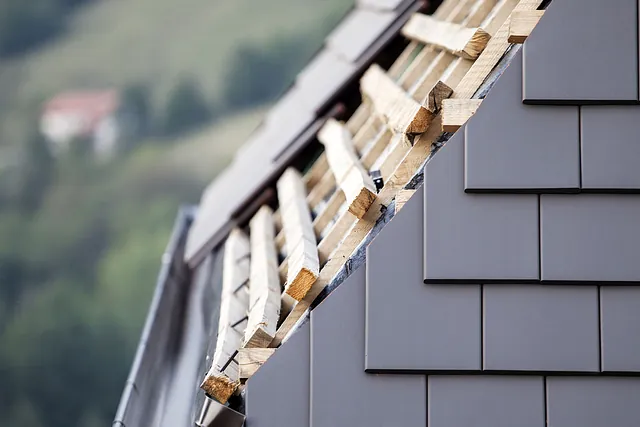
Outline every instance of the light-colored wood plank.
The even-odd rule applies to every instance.
[[[475,113],[483,100],[477,99],[448,99],[443,102],[442,117],[442,130],[445,132],[455,132],[467,122]]]
[[[216,347],[216,351],[212,365],[200,386],[206,393],[221,403],[226,403],[236,390],[239,385],[239,371],[237,363],[233,360],[229,360],[238,349],[237,348],[230,354],[225,354],[221,356]],[[236,341],[242,341],[242,334],[229,326],[226,326],[218,335],[217,339],[225,342]]]
[[[444,21],[440,21],[431,17],[416,12],[405,25],[402,30],[403,35],[411,39],[417,40],[440,48],[448,51],[457,56],[469,59],[474,59],[478,57],[492,36],[481,28],[471,28],[456,24]]]
[[[369,104],[363,103],[358,106],[356,110],[352,115],[347,121],[345,125],[351,134],[355,134],[364,124],[369,118],[371,113],[370,111]]]
[[[450,82],[446,82],[443,76],[445,72],[457,57],[448,51],[438,51],[437,55],[432,56],[432,59],[429,64],[425,65],[426,70],[421,77],[417,78],[414,85],[411,88],[414,99],[424,103],[431,89],[439,79],[451,86]],[[464,26],[477,26],[491,13],[492,9],[495,4],[496,0],[476,0],[472,3],[468,3],[460,2],[461,6],[465,6],[462,10],[466,10],[466,15],[464,15],[457,22]]]
[[[276,349],[272,348],[244,348],[239,351],[237,357],[239,368],[239,376],[242,381],[249,378],[275,353]]]
[[[373,105],[376,112],[393,131],[400,133],[414,134],[423,132],[428,126],[431,120],[432,113],[423,106],[417,102],[391,79],[386,74],[378,65],[373,64],[365,73],[361,80],[361,89],[363,96],[369,99]]]
[[[318,133],[318,139],[324,145],[330,167],[339,185],[345,196],[349,211],[357,217],[362,218],[376,196],[376,190],[373,181],[360,162],[353,146],[350,132],[344,126],[334,119],[329,119]]]
[[[248,322],[245,332],[244,347],[251,348],[258,347],[262,348],[268,347],[275,334],[280,310],[280,286],[276,251],[274,237],[273,211],[267,206],[263,205],[250,221],[250,232],[251,254],[249,306]]]
[[[244,232],[235,227],[229,234],[225,243],[223,259],[223,269],[218,330],[219,334],[225,326],[234,325],[241,319],[246,316],[246,312],[249,304],[248,289],[247,283],[249,278],[250,266],[250,243],[248,238]],[[239,341],[236,346],[231,353],[239,348]],[[220,344],[219,340],[216,344]]]
[[[382,116],[387,124],[394,132],[408,134],[416,134],[424,132],[428,127],[434,114],[440,106],[442,100],[452,95],[452,89],[442,82],[436,82],[427,95],[426,105],[420,104],[399,86],[389,79],[379,66],[373,65],[365,74],[361,81],[361,88],[364,94],[371,99],[378,114]]]
[[[519,11],[513,14],[511,18],[509,30],[508,41],[510,43],[524,43],[535,27],[544,13],[544,10],[534,10],[532,11]]]
[[[334,278],[352,253],[371,230],[384,209],[390,202],[400,189],[402,189],[424,163],[431,151],[431,146],[441,135],[442,118],[440,113],[433,117],[432,124],[423,134],[419,135],[414,144],[397,166],[372,206],[363,219],[355,219],[349,224],[343,224],[344,228],[348,230],[340,244],[332,254],[320,272],[320,276],[314,285],[304,298],[295,306],[281,324],[272,343],[272,347],[279,345],[299,319],[307,310],[313,301],[319,294]],[[506,51],[509,45],[507,41],[509,23],[507,18],[485,50],[474,64],[479,64],[470,76],[464,76],[456,87],[453,95],[464,94],[469,99],[477,90],[498,61]],[[541,0],[521,0],[514,10],[535,10],[539,4]]]
[[[511,16],[515,13],[522,11],[527,11],[536,10],[542,0],[521,0],[515,7],[507,19],[496,32],[496,33],[488,43],[482,55],[475,61],[456,88],[452,97],[456,99],[470,99],[474,94],[487,76],[500,60],[509,46],[508,37]]]
[[[284,292],[297,300],[301,300],[315,281],[319,273],[319,262],[316,244],[316,239],[312,224],[311,215],[306,200],[305,187],[301,176],[298,171],[293,168],[288,168],[282,175],[277,183],[278,197],[286,243],[288,268],[287,273],[287,281]]]
[[[225,243],[223,260],[222,284],[217,339],[211,366],[201,386],[213,397],[222,403],[226,402],[233,393],[239,383],[238,370],[238,365],[231,360],[242,344],[242,336],[246,322],[246,314],[249,304],[249,298],[246,289],[249,277],[250,249],[249,239],[240,229],[234,228],[230,233]]]
[[[399,191],[398,192],[395,198],[395,212],[396,214],[403,208],[406,203],[413,195],[416,191],[417,190],[411,189],[403,189]]]
[[[412,86],[421,84],[416,82],[425,74],[424,70],[435,66],[431,65],[436,57],[441,51],[433,46],[427,44],[408,67],[399,80],[400,85],[408,91]],[[461,23],[470,13],[471,8],[476,0],[459,0],[449,4],[453,4],[445,15],[434,14],[434,18],[443,20],[448,22]],[[445,70],[448,64],[436,64],[435,67],[443,67]],[[434,82],[427,82],[423,86],[431,87]],[[440,73],[435,73],[436,78],[441,74],[442,70]],[[422,98],[414,96],[415,99],[420,99]],[[439,12],[442,8],[442,5],[438,10]]]
[[[311,191],[311,189],[317,185],[325,174],[328,169],[328,163],[325,155],[322,153],[310,169],[306,173],[304,178],[307,191]]]

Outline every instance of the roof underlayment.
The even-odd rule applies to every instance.
[[[640,104],[638,62],[638,0],[552,0],[445,0],[432,17],[414,14],[401,32],[412,41],[388,71],[372,65],[360,80],[363,103],[345,124],[329,119],[330,101],[308,91],[307,104],[314,106],[307,138],[318,137],[326,150],[306,173],[281,173],[293,158],[280,157],[278,168],[262,160],[283,135],[268,132],[269,118],[228,169],[204,194],[196,224],[191,227],[186,257],[193,270],[192,289],[216,288],[222,295],[191,294],[188,300],[217,306],[198,309],[222,323],[191,330],[201,344],[192,352],[190,370],[179,363],[171,370],[204,373],[202,364],[212,365],[202,384],[215,408],[244,413],[247,427],[288,426],[405,425],[503,427],[631,427],[640,426],[640,264],[635,259],[640,250],[640,174],[637,167]],[[406,1],[359,1],[359,7],[330,38],[315,63],[321,68],[343,61],[357,62],[369,45],[353,38],[363,33],[377,44],[381,33],[363,29],[358,17],[382,13],[371,20],[390,29],[411,6]],[[268,183],[277,183],[277,200],[247,213],[249,222],[230,217],[234,208],[250,209],[238,199]],[[245,169],[260,161],[275,176],[237,184],[234,168]],[[171,400],[194,405],[195,382],[184,394],[176,384]],[[231,194],[235,204],[220,216],[207,209]],[[201,394],[184,425],[195,422],[204,398]],[[240,425],[218,419],[204,425]],[[315,81],[307,70],[298,81]],[[117,419],[125,427],[144,425]]]

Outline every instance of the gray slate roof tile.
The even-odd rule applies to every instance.
[[[307,109],[315,112],[321,108],[331,97],[340,88],[352,77],[356,70],[356,66],[352,63],[339,56],[335,51],[326,46],[308,65],[299,75],[296,81],[296,85],[301,92],[302,100]]]
[[[450,280],[459,280],[478,283],[495,281],[538,280],[538,197],[534,195],[506,195],[464,194],[464,129],[453,136],[425,167],[425,227],[424,231],[425,249],[425,280],[435,283]]]
[[[605,190],[635,190],[640,191],[640,169],[637,162],[640,157],[640,145],[637,138],[640,133],[640,106],[582,106],[581,113],[582,185],[583,189],[598,191]]]
[[[338,54],[348,61],[355,63],[359,60],[362,55],[394,21],[396,17],[396,13],[389,11],[376,11],[365,9],[354,9],[327,38],[326,43]]]
[[[578,195],[541,195],[541,265],[542,279],[550,281],[582,281],[611,282],[640,281],[640,264],[636,256],[640,251],[640,197],[633,195],[605,195],[582,194]]]
[[[548,377],[547,382],[547,403],[548,425],[552,427],[637,427],[640,423],[640,378],[605,378],[583,377]]]
[[[426,378],[422,376],[391,375],[387,376],[372,375],[364,372],[365,334],[365,267],[360,267],[339,287],[311,313],[311,426],[316,427],[357,426],[393,426],[397,425],[426,426]]]
[[[580,186],[580,160],[578,106],[531,106],[522,104],[522,50],[515,57],[491,90],[476,113],[467,123],[465,139],[465,190],[470,191],[524,191],[570,189],[577,190]]]
[[[424,196],[422,191],[417,191],[401,210],[372,242],[367,251],[367,287],[366,368],[370,370],[479,370],[481,361],[480,346],[480,289],[478,285],[423,285],[423,246],[422,237]]]
[[[602,359],[602,371],[609,371],[620,372],[627,371],[640,372],[640,336],[638,332],[640,328],[640,287],[636,286],[602,286],[600,291],[601,307]]]
[[[309,425],[310,399],[310,326],[308,322],[300,328],[292,338],[282,345],[252,377],[247,382],[245,401],[247,418],[246,423],[252,427],[300,427]],[[287,402],[287,409],[283,410],[283,402]]]
[[[636,101],[638,96],[638,44],[637,29],[638,23],[637,0],[611,0],[604,2],[600,0],[553,0],[524,46],[524,100],[529,101],[547,101],[556,102],[579,101]]]
[[[545,427],[545,411],[543,377],[497,376],[428,376],[428,407],[429,427],[458,427],[462,426],[485,427]]]
[[[500,371],[574,371],[591,372],[599,371],[599,333],[598,294],[597,286],[573,286],[521,285],[483,285],[483,311],[484,369]]]

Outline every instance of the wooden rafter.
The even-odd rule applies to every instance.
[[[277,184],[279,202],[287,250],[287,281],[285,289],[285,293],[297,300],[301,300],[315,281],[319,273],[319,263],[316,239],[309,209],[306,199],[305,186],[301,176],[295,169],[289,168],[282,175]]]
[[[362,218],[375,198],[376,192],[375,186],[369,174],[362,165],[354,148],[351,135],[346,127],[333,119],[329,119],[318,134],[318,138],[325,147],[329,164],[334,176],[346,198],[348,210],[358,218]]]
[[[407,37],[428,44],[432,45],[447,51],[455,55],[468,59],[476,59],[485,47],[491,37],[490,34],[481,28],[471,28],[457,24],[438,20],[426,15],[420,14],[414,14],[401,31]]]
[[[225,403],[234,392],[239,384],[239,373],[237,361],[233,360],[235,355],[242,343],[243,334],[249,302],[247,287],[249,277],[250,251],[249,241],[245,233],[236,228],[231,231],[225,243],[223,259],[223,273],[218,334],[212,364],[201,386],[208,394],[220,402]]]
[[[278,274],[278,267],[275,243],[273,213],[267,205],[261,207],[250,221],[251,265],[249,287],[249,309],[248,320],[244,338],[244,347],[250,348],[255,347],[268,347],[275,333],[280,311],[280,284]]]

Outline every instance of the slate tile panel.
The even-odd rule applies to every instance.
[[[311,313],[311,427],[376,426],[426,426],[426,377],[421,375],[372,375],[364,372],[365,326],[365,267],[360,267],[339,287]]]
[[[582,186],[583,190],[600,191],[640,191],[640,169],[637,162],[640,157],[640,106],[582,106],[581,111],[581,134]]]
[[[547,385],[547,414],[549,427],[636,427],[640,425],[640,378],[604,377],[548,377],[546,381]]]
[[[467,123],[465,139],[465,191],[527,192],[542,191],[578,191],[580,184],[579,106],[530,106],[522,103],[522,51],[519,51],[489,93],[476,113]]]
[[[637,101],[638,95],[638,23],[637,0],[553,0],[548,7],[545,14],[524,45],[524,102],[596,103]]]
[[[600,291],[602,343],[602,371],[622,372],[627,371],[640,372],[640,287],[634,286],[626,286],[622,287],[614,286],[602,287]]]
[[[397,370],[403,371],[450,370],[479,370],[481,361],[480,313],[481,305],[479,285],[423,285],[423,278],[423,192],[419,190],[373,241],[367,250],[366,323],[366,369],[374,371]]]
[[[483,313],[484,369],[499,371],[519,371],[598,372],[600,367],[599,350],[599,321],[598,290],[597,286],[577,286],[521,285],[483,285]]]
[[[637,256],[640,252],[640,199],[637,195],[621,194],[612,195],[581,194],[577,195],[541,195],[541,268],[542,280],[577,282],[581,281],[606,282],[640,281],[640,263]]]
[[[285,427],[301,427],[309,425],[310,401],[310,324],[306,323],[291,338],[279,348],[276,352],[247,382],[245,398],[246,416],[246,425],[252,427],[270,427],[274,426]],[[283,402],[287,402],[286,410],[283,410]]]
[[[359,60],[361,56],[382,34],[396,19],[396,13],[392,11],[375,11],[367,9],[354,9],[327,38],[326,43],[339,55],[346,60],[355,63]]]
[[[463,426],[484,427],[545,427],[545,411],[543,378],[534,376],[527,377],[515,376],[435,376],[428,376],[428,427],[459,427]]]
[[[296,81],[296,85],[301,94],[304,105],[310,110],[315,112],[321,109],[340,88],[352,77],[356,70],[356,65],[342,58],[331,47],[325,47],[307,66],[298,76]]]
[[[446,281],[459,281],[476,283],[526,281],[537,281],[539,277],[538,246],[538,196],[526,194],[508,195],[484,194],[465,194],[464,189],[464,129],[453,136],[425,167],[425,227],[424,231],[425,249],[425,281],[435,283]]]

